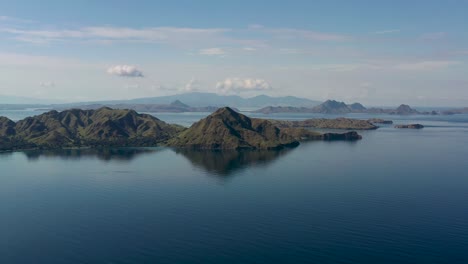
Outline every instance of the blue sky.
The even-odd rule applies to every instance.
[[[335,99],[351,102],[357,101],[372,105],[392,105],[407,103],[412,105],[453,106],[468,105],[468,34],[466,29],[468,1],[210,1],[0,1],[0,94],[66,101],[133,98],[199,91],[248,96],[259,94],[300,96],[318,100]]]

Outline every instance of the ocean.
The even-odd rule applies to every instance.
[[[345,117],[358,118],[380,117],[393,120],[395,124],[418,123],[425,125],[422,130],[397,129],[390,125],[383,125],[377,130],[359,132],[364,139],[354,142],[307,142],[294,149],[278,151],[190,151],[159,147],[147,148],[83,149],[46,151],[25,151],[0,154],[0,263],[267,263],[468,263],[468,115],[440,116],[374,116],[354,114]],[[165,114],[156,113],[155,116],[165,121],[188,126],[209,113]],[[313,117],[335,117],[326,115],[294,114],[265,115],[245,113],[255,117],[298,120]],[[0,114],[18,120],[38,111],[2,111]]]

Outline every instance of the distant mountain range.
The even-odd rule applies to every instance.
[[[334,100],[328,100],[321,104],[314,107],[293,107],[271,106],[265,107],[253,112],[260,113],[268,114],[277,113],[310,113],[333,114],[362,113],[381,114],[409,115],[416,114],[430,114],[435,115],[440,113],[435,111],[429,112],[420,112],[414,109],[407,105],[403,104],[395,109],[371,108],[367,108],[359,103],[347,104],[343,102],[339,102]]]
[[[188,93],[166,96],[140,98],[136,99],[88,102],[83,102],[71,104],[65,104],[68,105],[77,105],[75,106],[94,104],[108,105],[110,104],[114,105],[119,104],[155,104],[166,105],[178,100],[192,107],[200,107],[215,106],[213,107],[229,106],[243,108],[273,106],[299,106],[314,107],[322,102],[308,99],[291,96],[279,97],[274,97],[265,95],[261,95],[249,98],[245,98],[235,95],[220,95],[213,93],[191,92],[193,93]]]
[[[122,104],[124,103],[116,104],[96,104],[78,105],[80,106],[72,105],[65,105],[55,106],[53,105],[48,108],[60,111],[65,110],[76,108],[84,109],[88,110],[99,109],[103,107],[109,107],[115,109],[130,109],[138,112],[161,113],[172,113],[195,112],[208,112],[210,113],[216,111],[219,107],[214,106],[196,107],[192,107],[178,100],[174,101],[169,104]]]

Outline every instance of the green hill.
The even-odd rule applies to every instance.
[[[244,115],[238,113],[228,107],[224,107],[219,109],[214,113],[194,124],[188,129],[182,132],[177,136],[169,141],[168,145],[176,147],[199,149],[278,149],[286,147],[293,147],[299,144],[295,138],[283,132],[269,121],[260,119],[252,119]]]

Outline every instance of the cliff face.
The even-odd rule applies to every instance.
[[[115,110],[108,108],[102,108],[97,110],[84,110],[74,109],[61,112],[51,111],[38,116],[30,117],[17,122],[16,124],[10,120],[0,119],[0,136],[9,141],[22,141],[37,147],[71,147],[85,145],[129,145],[142,146],[150,144],[155,144],[167,140],[183,129],[180,127],[168,124],[152,116],[143,114],[139,114],[132,110]]]
[[[277,149],[296,146],[300,143],[293,137],[283,132],[269,121],[260,119],[252,119],[236,112],[230,108],[226,107],[218,110],[214,113],[194,124],[188,129],[169,141],[168,145],[176,147],[199,149]]]

